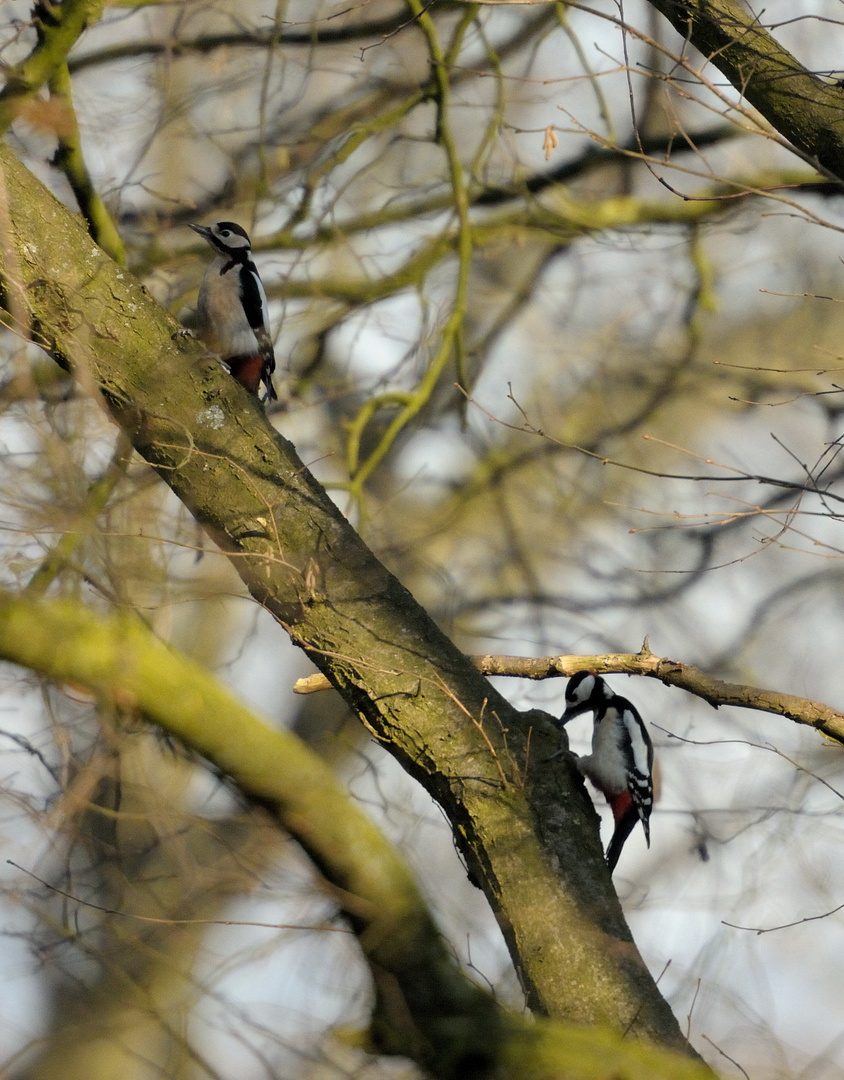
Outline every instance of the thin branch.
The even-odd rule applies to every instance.
[[[582,670],[589,670],[603,675],[614,673],[645,676],[657,679],[667,685],[675,686],[703,699],[715,708],[726,705],[746,708],[773,713],[811,727],[833,740],[844,743],[844,714],[822,703],[777,691],[722,681],[692,665],[653,655],[645,642],[641,652],[632,654],[609,654],[589,656],[565,655],[535,658],[486,654],[467,657],[483,675],[541,680],[560,677],[567,678]],[[305,694],[331,689],[331,684],[321,675],[313,675],[296,681],[293,688],[295,693]]]
[[[95,188],[83,155],[79,127],[73,102],[71,80],[67,64],[59,63],[51,75],[48,81],[52,101],[60,107],[61,123],[57,125],[58,144],[52,163],[64,173],[72,189],[92,237],[104,251],[122,266],[126,266],[126,253],[123,243],[112,218]]]
[[[127,42],[90,52],[70,60],[69,67],[72,73],[128,59],[205,55],[222,49],[235,48],[263,50],[275,44],[288,47],[300,46],[310,48],[320,45],[343,44],[375,37],[385,39],[408,22],[406,16],[400,15],[339,28],[322,29],[312,28],[301,31],[287,29],[279,33],[275,28],[268,30],[237,31],[204,35],[188,40],[173,38]]]
[[[752,932],[758,935],[786,929],[805,924],[806,923],[825,919],[844,909],[844,904],[840,904],[834,908],[819,915],[809,916],[788,923],[765,928],[745,926],[722,920],[722,925],[741,930]]]
[[[27,875],[49,890],[81,906],[105,914],[118,916],[140,922],[170,926],[197,925],[246,926],[259,928],[335,932],[349,934],[353,933],[352,928],[325,923],[317,924],[298,924],[272,923],[243,920],[158,918],[124,911],[87,901],[41,878],[31,871],[8,858],[7,864]]]

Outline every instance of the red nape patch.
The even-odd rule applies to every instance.
[[[628,812],[632,806],[632,798],[628,790],[607,799],[613,812],[614,820],[617,824]]]
[[[238,356],[226,361],[233,378],[252,394],[258,394],[264,363],[261,353],[249,356]]]

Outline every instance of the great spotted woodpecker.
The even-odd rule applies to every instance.
[[[204,238],[215,252],[215,257],[206,272],[200,287],[197,304],[198,334],[201,340],[225,362],[234,378],[250,392],[257,395],[262,382],[266,392],[265,400],[276,400],[277,396],[272,382],[275,360],[269,325],[267,297],[256,266],[252,260],[250,239],[244,229],[234,222],[224,221],[210,226],[191,224],[191,228]]]
[[[615,828],[605,856],[610,873],[614,870],[624,844],[637,821],[641,820],[648,847],[650,843],[649,820],[653,804],[653,746],[639,713],[627,699],[613,693],[601,677],[588,671],[580,671],[571,678],[565,692],[566,709],[560,719],[560,725],[564,726],[574,717],[591,710],[593,714],[592,754],[576,758],[578,768],[605,796],[613,812]]]

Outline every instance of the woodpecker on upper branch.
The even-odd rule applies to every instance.
[[[561,727],[580,714],[592,710],[593,717],[592,754],[576,758],[578,768],[605,796],[613,812],[615,829],[606,854],[608,869],[613,872],[626,839],[639,819],[642,823],[648,847],[650,843],[649,820],[653,804],[653,746],[639,713],[627,699],[613,693],[601,677],[588,671],[580,671],[570,679],[565,692],[566,709],[560,719]]]
[[[201,340],[225,362],[234,378],[250,392],[257,395],[262,382],[266,391],[265,400],[278,400],[271,377],[275,367],[275,357],[270,332],[267,297],[256,266],[252,260],[250,239],[244,229],[236,223],[224,221],[211,226],[189,225],[213,247],[216,256],[208,268],[201,284],[197,301],[198,334]]]

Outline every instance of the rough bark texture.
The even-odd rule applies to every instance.
[[[603,861],[592,807],[571,767],[540,763],[557,740],[545,718],[518,715],[445,637],[402,585],[378,562],[297,457],[293,446],[270,426],[258,404],[193,342],[170,340],[177,324],[93,243],[82,226],[3,148],[0,154],[6,192],[0,191],[0,240],[4,240],[3,274],[7,309],[29,322],[34,336],[90,390],[98,394],[144,456],[227,553],[253,596],[287,628],[293,641],[305,650],[378,738],[444,807],[464,856],[494,908],[534,1011],[585,1023],[599,1023],[681,1049],[688,1046],[633,943]]]

